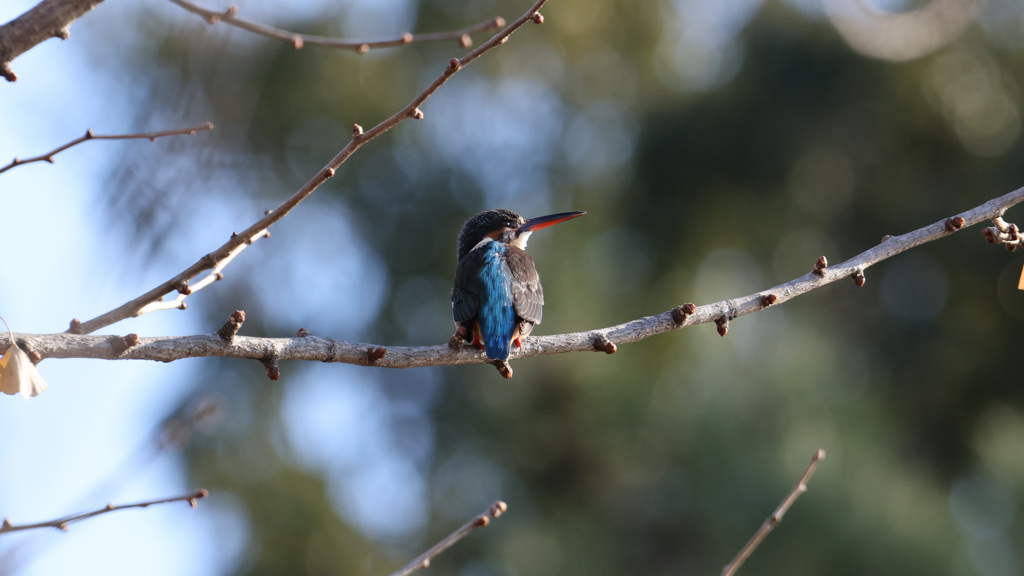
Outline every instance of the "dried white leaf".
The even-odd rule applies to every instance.
[[[26,400],[39,394],[48,388],[36,367],[25,352],[17,344],[8,326],[11,345],[0,360],[0,392],[10,395],[21,393]]]

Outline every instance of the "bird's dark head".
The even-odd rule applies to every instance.
[[[462,228],[458,238],[458,260],[462,259],[478,244],[487,237],[497,239],[507,231],[516,229],[526,221],[518,214],[508,209],[494,209],[479,213],[468,219]]]
[[[532,232],[567,220],[585,214],[585,212],[568,212],[539,217],[525,220],[518,214],[512,211],[504,209],[495,209],[482,212],[470,218],[464,225],[459,235],[458,242],[458,257],[460,261],[482,241],[486,238],[515,245],[521,249],[525,249],[527,240]]]

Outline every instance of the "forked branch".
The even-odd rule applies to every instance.
[[[207,122],[197,126],[185,128],[154,132],[113,135],[99,135],[93,134],[92,130],[87,130],[85,134],[45,154],[25,159],[16,158],[9,164],[0,168],[0,174],[15,167],[35,162],[45,161],[49,163],[54,163],[53,156],[69,148],[90,140],[115,140],[138,139],[147,139],[152,142],[161,137],[176,135],[193,135],[199,131],[208,131],[213,130],[214,124]]]
[[[440,75],[405,107],[369,130],[364,132],[362,126],[354,125],[350,142],[311,179],[289,198],[241,233],[235,234],[223,245],[173,277],[137,298],[86,322],[73,321],[69,333],[87,334],[124,319],[138,315],[154,302],[159,302],[162,297],[184,286],[200,273],[214,268],[234,253],[242,244],[256,237],[282,218],[327,180],[334,176],[337,169],[362,146],[409,118],[422,119],[424,115],[419,107],[457,72],[485,53],[502,44],[527,21],[542,21],[535,17],[547,0],[538,0],[525,14],[499,32],[487,41],[461,58],[452,58]]]
[[[5,519],[0,526],[0,534],[42,528],[55,528],[61,530],[67,530],[70,523],[79,521],[115,511],[136,508],[144,508],[154,505],[182,501],[186,502],[193,508],[197,507],[197,500],[205,497],[209,494],[204,488],[188,494],[169,498],[153,500],[131,504],[119,505],[109,504],[102,508],[93,511],[77,514],[39,523],[16,525]]]
[[[309,45],[352,50],[362,54],[372,49],[401,46],[409,44],[434,41],[455,40],[464,48],[472,45],[471,34],[500,28],[505,25],[504,19],[497,17],[459,30],[443,32],[414,34],[409,31],[396,38],[370,41],[353,40],[297,33],[254,22],[238,17],[238,9],[235,4],[224,11],[217,11],[204,8],[186,0],[169,0],[184,9],[199,16],[211,25],[220,22],[267,37],[289,43],[297,50]]]

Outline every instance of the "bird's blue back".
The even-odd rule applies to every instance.
[[[477,320],[487,357],[492,359],[507,360],[510,354],[511,343],[517,324],[517,320],[511,288],[513,278],[506,259],[507,245],[501,242],[492,241],[479,248],[485,252],[478,274],[485,288],[483,292],[477,316]]]

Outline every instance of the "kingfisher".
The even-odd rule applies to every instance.
[[[530,334],[534,325],[539,324],[542,318],[543,294],[539,277],[534,261],[525,250],[528,238],[534,231],[581,216],[586,212],[567,212],[538,217],[526,220],[512,210],[495,209],[482,212],[467,220],[458,236],[457,251],[458,262],[452,294],[453,317],[457,328],[451,343],[455,347],[466,341],[482,350],[505,378],[512,378],[512,371],[507,362],[513,345],[521,349],[521,338]]]

